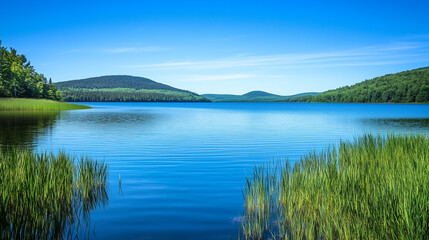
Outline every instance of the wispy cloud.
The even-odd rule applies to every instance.
[[[252,74],[228,74],[226,75],[199,75],[185,76],[181,78],[185,81],[209,81],[228,80],[232,80],[250,78],[256,76]]]
[[[141,52],[156,52],[169,50],[166,48],[154,46],[148,46],[146,47],[129,47],[113,48],[103,49],[101,50],[102,52],[115,54],[116,53],[122,53]]]
[[[111,54],[132,53],[152,52],[156,52],[167,51],[171,49],[157,46],[146,46],[144,47],[127,47],[105,48],[80,48],[72,49],[61,52],[59,53],[64,54],[68,54],[85,53],[89,53],[93,54],[94,53],[98,54],[101,53],[106,54],[104,53]]]
[[[133,65],[127,66],[134,68],[146,68],[166,70],[183,69],[195,70],[200,69],[221,69],[234,68],[259,67],[294,67],[313,66],[317,65],[324,66],[353,66],[391,64],[397,62],[416,61],[416,58],[412,59],[412,57],[419,56],[424,56],[423,50],[428,49],[428,46],[419,42],[398,42],[389,44],[370,46],[345,50],[314,53],[303,53],[254,56],[245,56],[241,55],[225,58],[208,60],[194,61],[184,61],[168,62],[152,64]]]

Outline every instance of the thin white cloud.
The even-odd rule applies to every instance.
[[[236,68],[259,67],[300,67],[315,64],[327,64],[335,66],[336,64],[340,66],[349,65],[373,65],[388,64],[395,61],[405,61],[413,56],[419,55],[419,51],[427,50],[429,46],[416,42],[399,42],[393,44],[370,46],[346,50],[314,53],[280,54],[276,55],[254,56],[246,56],[240,55],[227,58],[209,60],[195,61],[186,61],[168,62],[152,64],[133,65],[127,66],[133,68],[170,70],[181,69],[195,70],[200,69],[219,69]],[[417,61],[415,59],[411,61]]]
[[[130,47],[116,48],[112,48],[100,50],[103,52],[115,54],[113,53],[121,53],[140,52],[156,52],[169,50],[166,48],[154,46],[148,46],[146,47]]]
[[[61,54],[67,54],[84,53],[82,52],[91,53],[105,53],[112,54],[131,53],[152,52],[158,52],[170,50],[170,49],[162,47],[154,46],[147,46],[145,47],[124,47],[112,48],[92,49],[86,49],[82,48],[78,49],[72,49],[61,52]]]
[[[195,75],[182,77],[183,80],[186,81],[193,81],[191,82],[198,81],[209,81],[228,80],[232,80],[249,78],[253,77],[256,75],[248,74],[229,74],[227,75]]]

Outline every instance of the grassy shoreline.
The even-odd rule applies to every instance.
[[[83,105],[54,101],[55,100],[40,99],[18,98],[0,98],[0,111],[26,110],[69,110],[86,109],[90,109],[91,107]]]
[[[322,152],[314,152],[304,156],[292,166],[288,161],[284,164],[275,164],[256,167],[243,192],[245,204],[242,222],[241,235],[243,239],[426,239],[429,233],[429,137],[421,135],[390,135],[386,137],[366,135],[349,142],[341,142],[339,147],[332,147]]]

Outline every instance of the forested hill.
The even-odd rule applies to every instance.
[[[84,79],[67,81],[55,83],[56,86],[60,88],[87,88],[91,89],[110,88],[131,88],[136,90],[145,89],[151,89],[168,90],[175,91],[186,92],[186,91],[172,87],[168,85],[162,84],[146,78],[126,75],[107,75],[109,76],[104,76],[88,78]]]
[[[71,102],[190,102],[211,101],[206,98],[197,94],[188,91],[175,88],[168,85],[162,84],[146,78],[124,75],[111,75],[62,82],[54,83],[62,93],[65,100]]]
[[[422,68],[401,72],[394,74],[390,74],[364,81],[351,86],[347,86],[332,90],[327,91],[317,96],[308,96],[292,98],[288,101],[295,102],[324,102],[347,103],[421,103],[429,103],[429,67]]]

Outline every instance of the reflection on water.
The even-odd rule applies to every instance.
[[[83,122],[86,124],[95,124],[98,126],[107,124],[108,125],[116,124],[127,125],[136,125],[147,124],[151,122],[155,118],[154,114],[140,113],[126,113],[128,112],[120,113],[101,113],[95,112],[97,113],[75,114],[66,113],[67,119],[76,122]]]
[[[424,133],[428,131],[429,129],[429,118],[384,118],[380,119],[363,119],[362,122],[366,125],[371,125],[376,127],[377,128],[388,129],[393,132],[398,131],[402,131],[407,130],[412,132],[416,132],[422,131],[419,133]]]
[[[74,197],[71,201],[61,203],[61,211],[46,211],[51,204],[41,205],[39,210],[26,209],[30,211],[44,212],[47,214],[39,216],[23,213],[11,215],[0,210],[0,235],[1,239],[60,239],[81,238],[86,239],[91,237],[96,226],[91,226],[90,215],[92,211],[100,207],[104,208],[108,201],[106,189],[103,187],[98,190],[93,192],[88,196],[84,197],[80,195]]]
[[[30,147],[34,146],[35,142],[34,142],[38,135],[45,135],[50,134],[57,119],[59,119],[61,115],[61,111],[0,111],[0,146],[5,146],[9,145]]]

